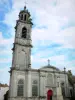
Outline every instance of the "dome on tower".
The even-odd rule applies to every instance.
[[[20,11],[20,14],[26,13],[27,14],[30,16],[30,12],[28,12],[27,8],[26,10],[26,5],[23,10]]]
[[[29,17],[31,17],[30,12],[26,9],[26,5],[23,10],[20,11],[19,16],[19,20],[24,22],[27,23],[32,24],[33,26],[32,19]]]

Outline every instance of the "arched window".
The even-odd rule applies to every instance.
[[[61,85],[62,95],[65,96],[65,84],[64,83],[66,82],[61,82]]]
[[[32,84],[32,96],[38,96],[38,85],[37,80],[34,80]]]
[[[47,86],[49,86],[53,85],[53,81],[52,74],[48,74],[47,79]]]
[[[26,38],[27,33],[27,29],[24,27],[22,30],[22,38]]]
[[[24,93],[23,89],[24,91],[24,82],[21,78],[18,82],[18,87],[17,92],[17,96],[23,96],[23,91]]]
[[[21,20],[23,20],[23,13],[21,16]]]
[[[26,13],[24,16],[24,21],[26,21]]]

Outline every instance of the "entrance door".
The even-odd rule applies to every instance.
[[[53,91],[52,90],[48,90],[47,95],[47,100],[52,100]]]

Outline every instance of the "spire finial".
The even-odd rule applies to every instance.
[[[65,73],[66,69],[64,66],[64,71]]]
[[[26,0],[25,1],[24,11],[25,9],[26,11],[26,4],[27,4]]]
[[[50,60],[48,58],[48,66],[50,66]]]

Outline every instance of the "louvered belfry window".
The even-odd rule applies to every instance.
[[[22,38],[26,38],[27,34],[27,30],[24,26],[22,29]]]
[[[21,16],[21,20],[23,20],[23,13]]]
[[[24,16],[24,21],[26,21],[26,13]]]

